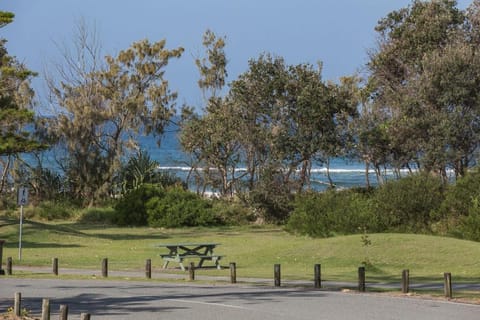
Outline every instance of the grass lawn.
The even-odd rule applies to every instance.
[[[228,266],[229,262],[237,262],[237,277],[250,277],[269,278],[273,277],[273,264],[282,264],[282,279],[313,279],[314,264],[322,264],[322,280],[356,281],[358,267],[367,259],[370,263],[367,267],[367,281],[392,282],[400,283],[402,269],[409,269],[412,281],[443,282],[443,272],[451,272],[455,282],[480,282],[480,243],[449,238],[422,235],[400,234],[373,234],[367,235],[372,245],[364,246],[361,235],[343,236],[321,239],[291,235],[279,227],[265,226],[168,229],[142,228],[118,228],[76,224],[72,222],[52,223],[28,221],[23,224],[22,260],[18,262],[18,246],[19,228],[18,221],[0,217],[0,238],[7,241],[4,247],[3,258],[4,264],[7,257],[12,257],[14,265],[51,266],[52,257],[58,257],[60,268],[88,268],[99,269],[103,258],[108,257],[110,270],[144,270],[145,260],[151,258],[153,270],[162,268],[162,261],[158,254],[165,252],[155,246],[162,243],[185,242],[216,242],[221,244],[218,248],[217,253],[225,256],[222,265]],[[202,274],[217,275],[229,275],[229,270],[201,269]]]

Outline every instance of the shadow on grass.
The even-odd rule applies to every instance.
[[[80,245],[70,244],[62,244],[57,242],[55,243],[44,243],[46,242],[40,243],[26,241],[22,241],[22,248],[27,249],[49,248],[75,248],[84,247]],[[18,247],[18,242],[7,242],[5,245],[6,248],[14,248]]]
[[[35,232],[35,230],[47,230],[59,234],[65,234],[89,238],[97,238],[109,240],[132,240],[165,239],[170,237],[163,234],[158,234],[158,231],[150,233],[146,233],[144,228],[141,228],[141,231],[135,231],[135,229],[127,228],[117,228],[113,226],[95,225],[88,225],[80,223],[74,223],[52,224],[33,221],[29,221],[25,223],[30,225],[34,228],[27,232]],[[104,230],[106,232],[85,232],[93,230],[98,231]],[[112,228],[116,229],[115,233],[110,233]],[[134,232],[143,232],[137,234]]]

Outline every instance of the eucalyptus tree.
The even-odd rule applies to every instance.
[[[258,182],[266,173],[271,174],[279,172],[282,166],[281,159],[275,152],[275,139],[281,138],[282,127],[280,123],[281,107],[283,103],[286,86],[288,81],[286,65],[283,58],[272,56],[268,54],[262,54],[258,59],[249,61],[249,69],[232,82],[230,93],[237,106],[237,116],[240,121],[238,132],[247,173],[246,182],[246,189],[252,191]]]
[[[4,191],[5,186],[12,165],[13,157],[20,153],[30,152],[44,148],[44,146],[39,140],[35,133],[35,115],[32,109],[34,93],[31,87],[31,80],[36,74],[28,69],[25,65],[21,63],[13,56],[9,55],[6,46],[7,39],[0,39],[0,163],[1,169],[0,194]],[[0,11],[0,28],[12,22],[14,18],[14,14],[9,12]]]
[[[372,89],[372,96],[375,107],[382,111],[388,109],[389,120],[385,129],[389,138],[392,161],[391,165],[399,168],[415,161],[423,170],[438,172],[444,176],[449,162],[445,148],[455,148],[448,139],[448,129],[453,125],[452,118],[446,123],[448,111],[452,106],[447,103],[434,102],[426,97],[426,87],[438,87],[434,80],[440,76],[429,75],[433,57],[446,54],[446,48],[451,45],[452,37],[463,28],[465,16],[456,6],[456,1],[446,0],[437,1],[415,1],[408,7],[392,12],[378,23],[376,30],[380,36],[377,51],[372,52],[368,66],[371,73],[369,84]]]
[[[203,43],[206,53],[205,57],[196,59],[195,63],[200,73],[198,84],[203,94],[205,102],[201,115],[193,114],[183,123],[181,141],[183,149],[192,155],[194,160],[193,166],[197,177],[197,185],[201,188],[201,192],[205,192],[206,188],[210,186],[219,192],[221,196],[231,196],[235,188],[235,184],[241,177],[237,170],[240,160],[238,136],[238,120],[234,103],[227,97],[221,96],[226,82],[227,72],[227,60],[224,48],[226,44],[224,37],[219,37],[208,29],[203,36]]]
[[[168,82],[164,77],[165,69],[170,60],[181,56],[184,48],[167,49],[165,40],[151,43],[147,40],[137,41],[125,50],[120,51],[117,56],[107,56],[103,59],[99,58],[100,50],[94,34],[88,33],[85,27],[80,26],[74,51],[63,51],[64,64],[57,64],[57,77],[49,77],[49,84],[51,95],[58,112],[57,116],[50,124],[50,132],[64,148],[65,153],[60,158],[63,167],[69,179],[74,196],[85,201],[90,205],[108,196],[111,191],[115,174],[120,168],[122,157],[128,152],[137,148],[136,136],[140,134],[162,134],[165,126],[174,112],[176,93],[169,90]]]

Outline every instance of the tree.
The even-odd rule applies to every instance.
[[[153,43],[146,40],[133,43],[130,48],[122,51],[115,57],[107,56],[104,61],[99,59],[99,47],[94,36],[88,33],[84,25],[80,25],[75,45],[78,56],[72,55],[68,50],[63,52],[64,64],[56,66],[59,79],[50,77],[49,85],[52,96],[59,112],[54,122],[49,124],[52,134],[63,147],[65,152],[61,158],[64,169],[70,181],[72,191],[75,197],[86,200],[90,205],[106,197],[111,191],[115,174],[120,168],[122,156],[131,150],[137,148],[137,134],[162,134],[165,126],[174,112],[176,93],[169,92],[168,81],[164,79],[164,70],[170,59],[179,58],[183,52],[182,48],[167,50],[165,40]]]
[[[7,41],[6,39],[0,39],[0,152],[2,171],[0,186],[0,192],[1,194],[4,190],[9,171],[13,160],[12,157],[20,153],[26,153],[44,148],[44,145],[37,139],[35,131],[35,116],[33,111],[31,110],[34,93],[30,85],[31,79],[37,74],[27,69],[25,65],[17,61],[15,57],[9,55],[5,46]],[[14,15],[9,12],[0,11],[0,27],[3,27],[13,21]]]
[[[449,153],[454,154],[463,153],[458,142],[459,135],[451,132],[460,113],[449,111],[460,107],[452,105],[452,100],[447,102],[444,94],[433,99],[433,92],[439,93],[446,84],[465,93],[463,80],[469,77],[465,68],[452,65],[449,66],[462,75],[453,77],[446,74],[447,66],[438,69],[439,57],[443,58],[454,53],[449,48],[458,38],[458,33],[464,28],[465,16],[456,6],[456,1],[442,0],[438,1],[415,1],[408,7],[392,12],[377,25],[376,30],[379,34],[379,44],[376,52],[372,53],[368,66],[371,72],[368,85],[373,89],[371,97],[376,110],[388,110],[389,121],[386,128],[391,156],[391,165],[398,169],[414,162],[423,170],[436,172],[445,177],[448,165],[454,162]],[[457,166],[460,174],[462,166]],[[448,137],[457,136],[453,140]]]
[[[206,57],[196,59],[196,64],[200,73],[199,86],[203,93],[205,104],[202,116],[194,115],[185,121],[182,128],[181,142],[183,149],[193,155],[195,169],[202,168],[196,172],[198,178],[197,185],[202,188],[201,193],[205,192],[208,186],[218,190],[221,196],[229,196],[233,194],[235,182],[239,179],[236,169],[240,160],[239,151],[240,147],[237,137],[238,121],[235,111],[235,105],[229,98],[220,96],[220,92],[225,85],[227,74],[226,68],[227,62],[224,50],[225,44],[225,38],[216,36],[212,31],[208,30],[203,34],[203,42],[206,52]]]
[[[310,180],[310,169],[313,161],[328,163],[330,158],[346,154],[348,135],[348,123],[356,113],[356,103],[351,86],[354,80],[345,78],[341,84],[325,83],[321,76],[321,63],[317,70],[311,64],[300,64],[293,66],[287,66],[282,58],[274,58],[269,55],[262,55],[257,61],[250,61],[250,69],[232,83],[232,96],[239,106],[238,116],[241,120],[240,137],[247,160],[251,186],[265,172],[275,173],[282,176],[282,182],[291,190],[301,192]]]

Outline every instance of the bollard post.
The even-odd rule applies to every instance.
[[[147,259],[146,262],[145,269],[146,277],[147,279],[151,279],[151,259]]]
[[[90,314],[88,313],[81,313],[80,316],[80,320],[90,320]]]
[[[108,258],[104,258],[102,261],[102,276],[104,277],[108,277]]]
[[[451,277],[451,273],[444,273],[444,287],[445,297],[451,299],[453,295],[452,294],[452,286]]]
[[[50,320],[50,304],[49,299],[44,298],[42,301],[42,311],[41,320]]]
[[[230,268],[230,275],[231,283],[234,284],[237,282],[236,279],[236,264],[237,263],[233,262],[229,264]]]
[[[281,285],[281,265],[279,264],[275,264],[274,267],[274,283],[275,287],[280,287]]]
[[[319,264],[315,264],[314,267],[314,282],[315,288],[321,288],[321,265]]]
[[[409,271],[410,270],[406,269],[402,271],[402,293],[405,294],[409,293]]]
[[[15,294],[14,301],[14,312],[15,316],[20,317],[21,315],[21,294],[20,292],[16,292]]]
[[[68,305],[60,305],[59,316],[59,320],[68,320]]]
[[[190,262],[189,271],[189,277],[190,281],[194,281],[195,279],[195,267],[194,262]]]
[[[365,277],[365,267],[359,267],[358,270],[358,291],[363,292],[367,291],[366,290]]]
[[[5,275],[5,270],[2,269],[3,250],[3,246],[5,242],[5,240],[1,239],[0,240],[0,275]]]
[[[52,268],[53,274],[58,276],[58,258],[52,258]]]
[[[12,257],[8,257],[7,260],[7,275],[12,275],[12,269],[13,261]]]

